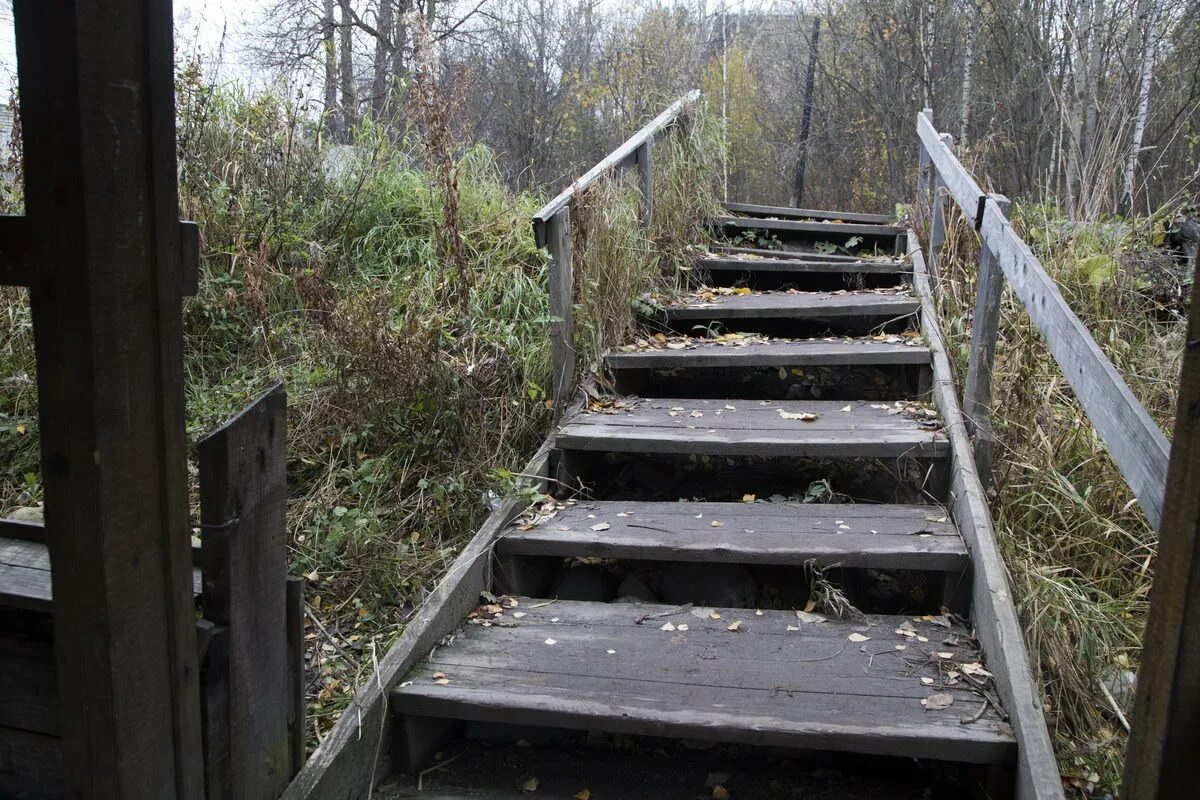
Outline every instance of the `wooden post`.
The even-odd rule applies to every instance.
[[[932,202],[929,191],[930,185],[931,157],[923,142],[919,141],[919,161],[917,177],[918,185],[913,222],[915,227],[923,231],[927,212]],[[932,111],[929,107],[920,112],[932,122]]]
[[[635,156],[639,174],[639,183],[641,195],[641,220],[644,230],[649,231],[652,223],[653,199],[653,147],[654,137],[650,137],[635,150]]]
[[[1004,275],[986,238],[981,241],[981,249],[976,300],[972,321],[972,336],[964,395],[963,408],[969,432],[974,436],[974,450],[977,469],[985,489],[991,488],[992,478],[992,453],[994,441],[991,419],[993,366],[997,342]],[[1011,203],[1005,195],[991,194],[984,213],[999,213],[1007,219]]]
[[[306,755],[306,684],[304,624],[305,602],[304,598],[305,582],[303,578],[290,575],[287,579],[287,637],[288,659],[288,692],[291,702],[291,711],[288,722],[288,728],[291,754],[288,780],[304,766]]]
[[[927,263],[932,289],[936,291],[939,279],[938,257],[945,238],[945,203],[942,193],[944,184],[935,167],[932,171],[931,187],[932,191],[932,217],[929,248]],[[945,132],[940,138],[947,148],[953,148],[953,137]]]
[[[574,386],[575,352],[573,341],[573,275],[570,232],[570,204],[567,204],[549,219],[545,227],[545,243],[551,259],[549,282],[551,324],[552,396],[556,421],[560,417],[570,401]]]
[[[1127,745],[1123,795],[1126,800],[1171,800],[1195,797],[1196,789],[1195,767],[1196,745],[1200,738],[1200,591],[1200,429],[1200,304],[1192,303],[1187,334],[1162,520],[1159,530],[1159,547],[1135,700],[1132,731]]]
[[[273,798],[282,793],[293,773],[291,766],[293,747],[288,725],[295,712],[289,691],[291,664],[289,653],[286,529],[286,393],[280,384],[199,443],[201,526],[204,619],[227,629],[228,683],[228,768],[215,776],[210,766],[209,798]]]
[[[36,348],[47,545],[53,568],[54,630],[63,754],[62,775],[68,797],[201,798],[203,790],[197,655],[187,498],[175,125],[172,12],[170,2],[16,0],[14,7],[30,260],[42,266],[29,286]]]

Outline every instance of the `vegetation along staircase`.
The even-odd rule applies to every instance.
[[[947,418],[932,403],[932,350],[923,334],[907,231],[881,217],[730,204],[702,268],[705,286],[661,311],[658,334],[627,343],[605,357],[616,395],[591,395],[557,427],[549,460],[558,495],[520,516],[495,540],[496,571],[491,594],[390,693],[400,771],[438,777],[445,797],[506,797],[538,785],[549,796],[642,798],[711,796],[784,797],[791,791],[830,791],[832,796],[1012,795],[1018,743],[994,675],[979,647],[970,614],[972,556],[948,508],[952,454]],[[462,738],[453,764],[443,766],[453,737]],[[402,777],[390,790],[404,797],[413,786]],[[740,754],[735,774],[721,774],[732,753]]]

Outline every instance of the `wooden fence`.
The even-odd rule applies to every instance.
[[[277,797],[304,763],[304,739],[303,580],[288,576],[286,540],[286,394],[279,384],[200,442],[201,546],[192,549],[193,589],[201,616],[195,622],[200,668],[200,702],[205,797],[209,799]],[[48,798],[63,797],[61,704],[54,653],[53,622],[55,607],[45,526],[35,522],[0,520],[0,610],[6,621],[0,628],[0,671],[7,679],[0,695],[0,796]]]
[[[700,95],[699,90],[693,90],[679,99],[603,159],[534,215],[533,222],[537,244],[548,250],[551,259],[549,284],[552,356],[552,394],[556,416],[560,416],[573,391],[576,354],[573,339],[573,311],[574,285],[571,249],[571,210],[578,198],[597,181],[611,172],[634,167],[638,169],[642,203],[641,214],[643,224],[649,227],[652,217],[654,175],[653,164],[654,143],[691,110]]]
[[[1001,293],[1005,278],[1040,332],[1078,400],[1140,504],[1151,525],[1158,528],[1162,515],[1170,448],[1167,439],[1067,303],[1055,283],[1026,243],[1018,236],[1008,218],[1008,200],[1001,195],[985,194],[953,153],[951,136],[937,132],[928,109],[917,115],[917,130],[921,145],[918,212],[930,209],[931,227],[927,263],[935,286],[938,278],[937,256],[945,235],[944,195],[952,198],[981,238],[981,254],[971,347],[963,405],[975,442],[977,461],[985,480],[990,473],[991,447],[991,378],[997,339]]]

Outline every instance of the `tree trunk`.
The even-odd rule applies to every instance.
[[[975,0],[966,0],[966,24],[962,77],[962,93],[958,142],[961,147],[965,147],[968,141],[968,132],[971,108],[972,78],[975,57],[974,48],[978,24],[979,10]]]
[[[1158,11],[1155,0],[1141,0],[1139,12],[1139,26],[1141,34],[1139,89],[1137,107],[1134,116],[1132,134],[1125,168],[1121,210],[1128,213],[1132,210],[1135,192],[1134,180],[1148,115],[1149,103],[1153,74],[1153,67],[1157,45],[1157,23]]]
[[[390,57],[394,48],[393,33],[393,25],[394,15],[393,0],[379,0],[376,24],[377,32],[373,67],[371,104],[374,118],[381,119],[385,116],[389,103],[392,90],[393,74],[390,69],[392,61]]]
[[[805,83],[805,89],[800,134],[800,151],[795,176],[792,206],[799,207],[803,199],[814,91],[815,77],[821,21],[820,17],[815,17],[813,21]]]
[[[324,119],[327,132],[338,141],[345,137],[341,127],[341,119],[337,102],[337,57],[335,39],[334,8],[334,0],[324,0],[324,13],[322,21],[322,45],[325,71],[324,82]]]
[[[340,80],[342,121],[345,140],[349,141],[350,131],[357,122],[357,101],[355,87],[353,57],[353,13],[350,0],[339,0],[340,12],[339,36],[340,40]]]
[[[412,0],[398,0],[396,17],[394,21],[393,49],[391,55],[391,71],[393,79],[393,83],[406,82],[408,75],[407,63],[405,59],[405,50],[408,40],[408,32],[407,15],[412,11]],[[399,112],[401,105],[398,101],[394,107],[395,112]],[[396,91],[394,86],[392,92]]]

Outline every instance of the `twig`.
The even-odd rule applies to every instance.
[[[453,756],[429,767],[419,773],[417,780],[417,791],[423,791],[423,778],[428,774],[443,768],[447,766],[466,752],[465,750]]]
[[[548,601],[527,607],[531,609],[536,609],[548,606],[558,601],[557,597]]]
[[[980,707],[971,717],[960,719],[960,724],[966,725],[971,724],[979,720],[985,712],[991,703],[985,695]]]
[[[1103,681],[1098,680],[1098,684],[1104,696],[1107,700],[1121,723],[1127,732],[1131,732],[1131,726],[1114,697]]]
[[[640,624],[647,620],[660,618],[675,615],[693,608],[693,603],[688,603],[681,606],[656,613],[640,615],[635,620],[635,624]]]
[[[669,530],[661,527],[636,523],[627,523],[625,527],[632,528],[637,528],[651,530],[666,533],[673,533]]]

